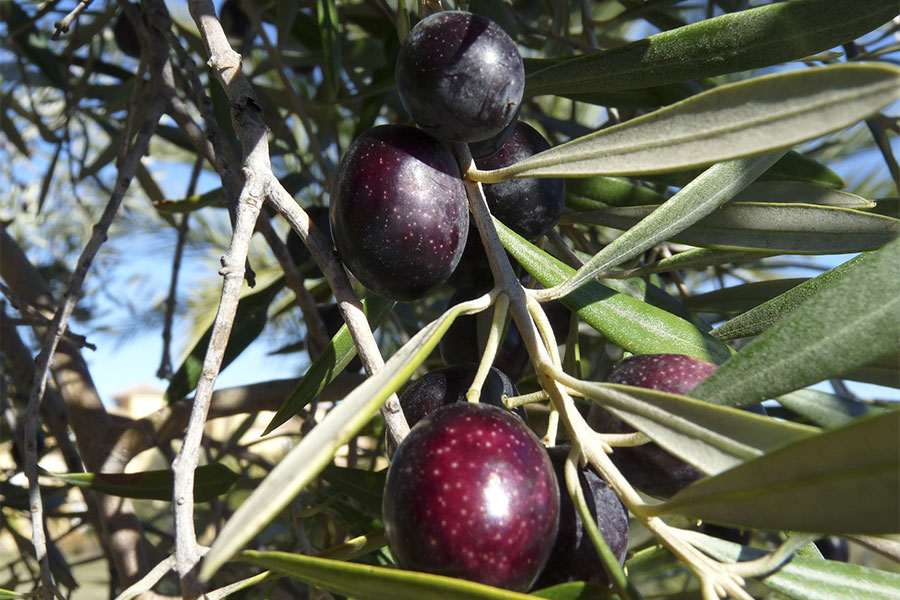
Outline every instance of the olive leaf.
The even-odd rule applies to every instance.
[[[554,147],[507,167],[491,171],[473,171],[469,176],[485,183],[493,183],[515,177],[581,177],[597,175],[627,175],[663,172],[711,164],[786,148],[853,124],[871,115],[900,97],[900,68],[884,64],[844,63],[764,76],[720,86],[659,110]]]

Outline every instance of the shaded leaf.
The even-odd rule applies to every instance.
[[[349,329],[344,323],[333,338],[331,342],[314,361],[298,384],[273,417],[264,431],[264,436],[297,414],[323,390],[350,362],[357,353]],[[374,294],[369,294],[361,301],[371,329],[375,329],[388,314],[395,303]]]
[[[808,280],[807,278],[788,278],[754,282],[732,286],[704,293],[689,296],[686,301],[687,305],[693,310],[700,312],[739,313],[749,310],[773,298],[781,295]]]
[[[808,204],[865,210],[875,206],[874,202],[850,193],[801,182],[787,181],[758,181],[749,186],[734,197],[733,202],[785,203],[798,204]]]
[[[545,598],[549,600],[598,600],[612,597],[611,592],[608,586],[602,586],[595,583],[580,581],[575,581],[554,586],[530,592],[531,597],[535,597]]]
[[[883,413],[886,409],[879,408],[859,401],[824,392],[813,390],[800,390],[780,396],[776,399],[781,405],[806,418],[814,424],[822,427],[831,428],[844,425],[858,418]]]
[[[593,210],[600,209],[610,206],[634,206],[656,204],[660,204],[666,200],[662,193],[623,177],[598,176],[590,178],[574,178],[566,181],[566,206],[574,210]]]
[[[467,600],[526,600],[530,596],[461,579],[410,571],[333,560],[283,552],[260,552],[247,550],[240,553],[240,559],[263,568],[279,572],[296,579],[338,594],[366,600],[381,600],[387,598],[395,600],[416,600],[440,598]]]
[[[680,514],[730,525],[767,529],[843,534],[875,534],[900,532],[900,453],[897,452],[900,412],[892,412],[858,420],[843,427],[801,440],[711,478],[700,480],[678,492],[670,501],[652,509],[655,514]]]
[[[843,374],[841,378],[849,380],[874,384],[889,387],[900,388],[900,353],[895,351],[871,362]]]
[[[730,349],[701,331],[693,324],[681,318],[596,282],[591,281],[561,299],[564,304],[579,315],[584,321],[615,343],[635,354],[658,353],[680,353],[720,363],[730,356]],[[508,252],[543,286],[552,287],[571,277],[575,270],[523,239],[495,219],[495,224],[501,240]]]
[[[334,97],[341,84],[341,48],[337,6],[335,0],[316,0],[316,10],[318,25],[324,56],[324,66],[323,70],[331,92],[330,96]]]
[[[715,88],[651,113],[557,146],[509,166],[492,171],[472,171],[469,176],[485,183],[493,183],[514,177],[575,177],[599,175],[630,175],[684,169],[783,149],[856,123],[900,97],[900,68],[883,64],[840,64],[764,76]]]
[[[322,472],[322,477],[349,497],[355,498],[377,515],[381,514],[382,499],[387,474],[386,470],[375,472],[363,469],[347,468],[329,464]]]
[[[900,240],[896,240],[880,250],[865,255],[848,268],[841,277],[830,281],[788,315],[769,328],[693,390],[692,396],[715,403],[736,406],[747,406],[842,374],[897,350],[900,339],[900,297],[897,293],[896,275],[900,270]]]
[[[857,252],[878,248],[900,235],[900,221],[872,213],[841,208],[801,204],[729,202],[716,212],[705,217],[689,227],[671,235],[668,239],[697,246],[737,250],[754,250],[779,253],[808,254],[835,254]],[[630,229],[653,212],[656,206],[611,208],[581,213],[573,217],[561,219],[561,223],[573,220],[626,230]]]
[[[737,251],[700,248],[685,251],[663,259],[657,262],[635,270],[632,274],[637,277],[641,277],[651,274],[687,269],[697,269],[725,264],[736,264],[752,262],[775,255],[771,254],[748,251]]]
[[[655,86],[759,68],[809,56],[852,40],[886,23],[897,15],[897,5],[891,0],[806,0],[775,4],[728,14],[657,34],[621,47],[573,58],[530,74],[526,79],[526,95],[602,92]]]
[[[174,485],[174,472],[170,470],[160,470],[131,473],[47,473],[52,477],[68,484],[106,494],[120,497],[172,501]],[[206,502],[228,492],[241,477],[222,464],[201,465],[195,470],[194,497],[196,502]]]
[[[246,295],[239,301],[233,327],[224,354],[221,369],[225,368],[245,350],[262,332],[266,325],[268,308],[275,296],[284,286],[284,277],[280,277],[267,286]],[[193,347],[171,379],[165,394],[167,402],[175,402],[187,396],[195,389],[200,376],[212,333],[212,323]]]

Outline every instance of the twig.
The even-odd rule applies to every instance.
[[[73,21],[91,4],[92,0],[80,0],[80,1],[73,10],[62,19],[55,22],[54,25],[55,30],[51,37],[52,40],[58,40],[62,33],[68,33],[70,27]]]
[[[182,260],[183,250],[187,236],[190,213],[185,213],[182,217],[177,229],[177,238],[171,273],[169,291],[166,302],[162,340],[163,347],[160,365],[156,375],[162,379],[168,379],[173,373],[170,354],[173,321],[176,303],[178,277]],[[204,159],[197,157],[186,192],[187,199],[194,195]]]

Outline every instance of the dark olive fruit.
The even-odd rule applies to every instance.
[[[248,16],[244,11],[240,4],[240,0],[225,0],[220,9],[219,17],[224,31],[229,37],[234,39],[248,42],[252,40],[254,36],[253,26]]]
[[[293,261],[299,267],[304,267],[301,274],[306,278],[315,279],[323,276],[322,272],[312,259],[311,254],[295,231],[291,229],[285,239],[285,243]],[[322,206],[313,206],[305,209],[312,223],[325,235],[330,238],[330,229],[329,208]]]
[[[120,12],[116,18],[113,29],[114,40],[121,51],[125,54],[134,58],[140,58],[141,52],[141,48],[140,41],[134,28],[131,22],[125,14]],[[136,10],[140,11],[140,3],[130,3]]]
[[[522,178],[506,180],[500,183],[484,185],[484,193],[492,214],[503,223],[528,240],[534,240],[551,230],[557,223],[563,212],[565,197],[564,179],[559,178]],[[478,169],[491,170],[509,166],[551,147],[539,132],[525,122],[518,121],[510,137],[498,152],[487,158],[475,161]]]
[[[717,369],[715,364],[688,356],[675,354],[644,354],[631,357],[621,362],[609,375],[607,382],[647,388],[675,394],[685,395]],[[702,477],[703,473],[651,442],[638,447],[617,447],[610,457],[635,488],[654,496],[668,498],[684,487]],[[597,431],[609,433],[632,433],[634,429],[605,410],[599,409],[591,412],[591,424]]]
[[[847,541],[837,536],[826,536],[815,540],[814,543],[825,559],[834,561],[847,562],[849,559],[849,545]]]
[[[494,155],[503,147],[512,134],[518,122],[519,111],[517,111],[515,116],[503,130],[498,134],[490,138],[484,140],[468,143],[470,153],[473,159],[483,159]]]
[[[485,249],[473,219],[470,216],[469,231],[459,263],[453,273],[447,281],[447,284],[456,290],[472,290],[468,297],[473,298],[490,290],[494,281],[492,273]]]
[[[750,542],[752,535],[752,531],[733,527],[723,526],[705,522],[700,525],[699,530],[702,533],[741,545],[746,545]]]
[[[467,402],[466,394],[474,379],[478,367],[477,363],[464,363],[450,366],[427,373],[408,386],[400,398],[400,403],[410,428],[428,414],[442,406],[459,402]],[[506,374],[495,368],[491,368],[481,390],[480,402],[503,408],[503,396],[511,397],[519,395],[515,385]],[[527,424],[527,416],[522,406],[513,412]]]
[[[559,505],[558,485],[547,452],[532,431],[508,411],[493,406],[465,402],[446,405],[427,415],[415,425],[396,451],[388,471],[383,502],[384,526],[391,552],[400,568],[451,576],[518,591],[528,590],[547,561],[557,529]]]
[[[596,549],[584,528],[583,522],[567,490],[564,471],[565,461],[570,449],[567,445],[547,449],[557,477],[560,493],[560,521],[557,535],[550,558],[535,585],[536,589],[573,581],[586,581],[604,585],[609,583],[607,575]],[[623,564],[627,550],[629,531],[629,522],[627,510],[613,491],[601,477],[591,469],[579,469],[579,481],[590,513],[594,518],[600,532],[619,564]]]
[[[423,297],[450,276],[460,259],[468,233],[469,220],[466,195],[457,164],[451,152],[438,140],[417,128],[401,125],[382,125],[369,130],[354,141],[339,165],[331,206],[331,229],[339,256],[350,271],[365,287],[386,298],[402,301],[415,300]]]
[[[524,69],[523,62],[515,43],[499,25],[487,18],[462,11],[444,11],[430,14],[413,27],[400,49],[395,70],[396,83],[402,104],[420,127],[442,139],[455,142],[474,142],[491,138],[501,133],[519,112],[524,90]]]

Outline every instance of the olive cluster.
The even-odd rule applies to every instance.
[[[339,256],[351,273],[366,287],[384,297],[401,301],[419,300],[452,275],[462,257],[470,232],[467,197],[458,160],[447,144],[468,142],[475,150],[479,168],[492,169],[510,164],[550,147],[538,131],[516,120],[522,105],[525,69],[516,44],[498,24],[484,17],[461,11],[443,11],[424,18],[410,31],[399,52],[395,73],[399,98],[417,126],[392,124],[376,126],[355,139],[339,164],[331,201],[331,231]],[[561,180],[518,180],[486,186],[485,193],[494,215],[530,240],[544,234],[555,225],[562,213],[564,195]]]

